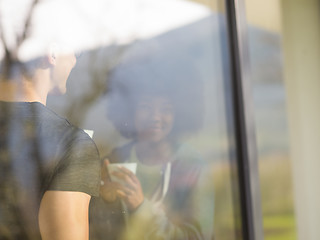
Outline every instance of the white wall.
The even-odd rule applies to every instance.
[[[295,206],[298,237],[299,240],[318,240],[320,236],[320,130],[320,1],[316,0],[282,0],[283,36],[285,71],[285,82],[287,93],[288,114],[289,124],[291,156],[293,167],[293,176],[295,200]]]

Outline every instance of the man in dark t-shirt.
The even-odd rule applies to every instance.
[[[52,92],[64,93],[66,89],[66,82],[70,72],[76,63],[76,58],[72,51],[63,51],[55,45],[48,45],[48,54],[32,61],[32,65],[17,64],[14,75],[1,76],[0,85],[0,234],[0,240],[11,240],[15,239],[32,240],[44,239],[49,240],[64,239],[62,240],[88,239],[88,209],[91,196],[98,195],[100,180],[100,164],[98,151],[93,141],[84,131],[72,125],[65,119],[57,115],[46,107],[47,95]]]
[[[41,200],[47,191],[80,192],[96,196],[99,188],[99,161],[97,150],[94,143],[86,133],[70,124],[67,120],[60,117],[38,102],[29,103],[23,102],[16,103],[0,102],[0,133],[1,137],[0,144],[0,233],[0,239],[39,239],[38,220],[38,212]]]

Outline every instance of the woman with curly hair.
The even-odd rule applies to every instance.
[[[213,185],[208,174],[209,170],[208,165],[200,155],[190,147],[180,142],[181,136],[190,131],[194,131],[201,126],[203,111],[203,105],[201,101],[202,88],[199,83],[195,86],[187,73],[168,82],[163,74],[155,76],[151,80],[136,76],[129,71],[128,75],[113,79],[110,83],[108,103],[108,117],[122,136],[131,140],[124,145],[116,148],[103,160],[102,183],[99,199],[94,199],[91,205],[91,239],[198,239],[212,239],[213,217]],[[119,168],[117,172],[111,173],[114,177],[121,179],[121,183],[111,181],[107,168],[110,163],[137,163],[137,169],[136,174],[124,168]]]

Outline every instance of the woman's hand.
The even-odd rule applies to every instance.
[[[100,195],[105,201],[110,202],[114,202],[117,198],[117,190],[122,186],[118,186],[121,184],[115,182],[111,182],[108,172],[109,159],[105,159],[103,163],[103,165],[101,169],[101,178]]]
[[[127,207],[129,211],[133,211],[137,209],[142,203],[144,200],[144,196],[140,182],[133,172],[123,167],[118,167],[119,170],[112,173],[115,177],[119,178],[125,184],[120,184],[115,187],[119,188],[116,190],[117,196],[123,200]]]

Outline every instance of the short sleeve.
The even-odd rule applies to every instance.
[[[59,156],[58,159],[60,159],[55,169],[50,183],[47,190],[66,191],[72,191],[83,192],[93,196],[99,196],[100,178],[100,160],[98,151],[95,144],[91,138],[85,133],[79,129],[74,131],[62,140],[60,148],[58,152]]]

